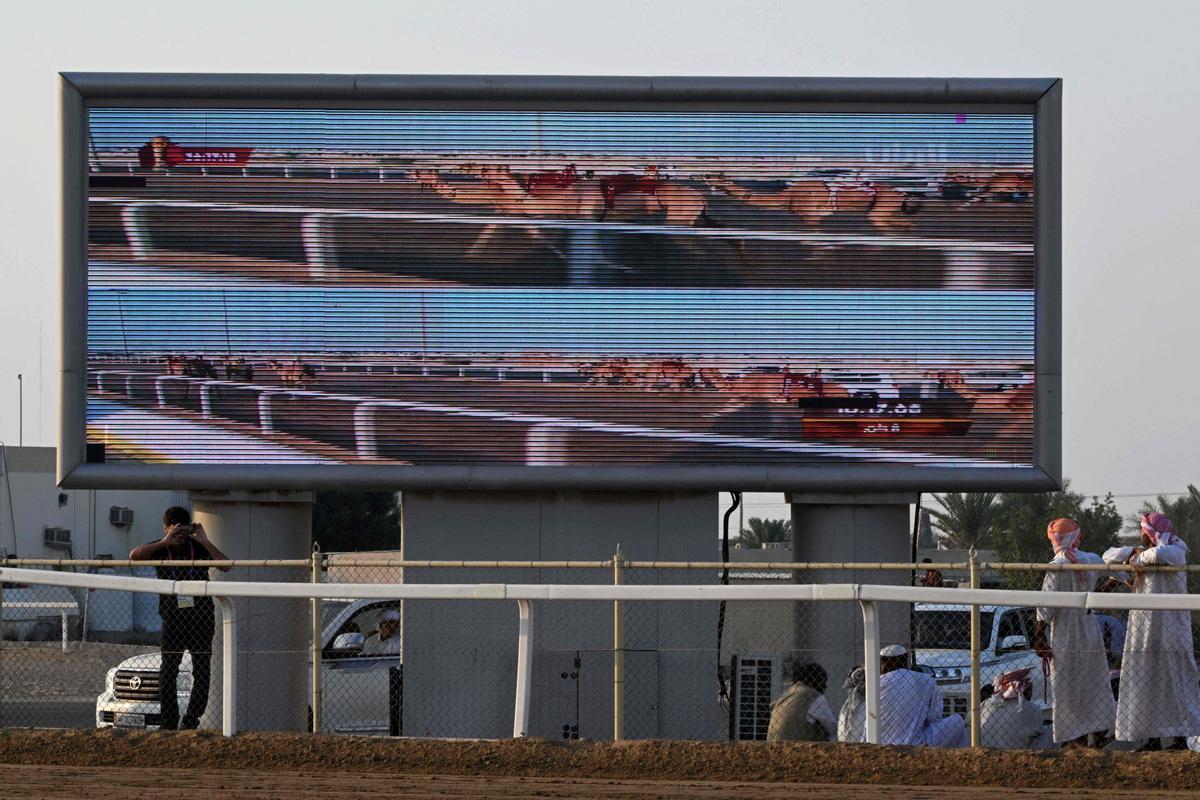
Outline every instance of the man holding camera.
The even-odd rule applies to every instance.
[[[159,595],[159,612],[162,619],[161,658],[159,676],[160,730],[197,728],[208,703],[212,642],[215,626],[212,598],[175,595]],[[163,538],[134,548],[129,557],[135,561],[156,560],[190,562],[229,559],[226,555],[209,540],[202,525],[192,523],[190,512],[185,508],[174,506],[166,510],[163,517]],[[179,668],[184,651],[190,651],[192,660],[192,684],[187,710],[180,722],[176,687]],[[175,581],[207,581],[210,575],[207,567],[196,565],[156,567],[157,578]],[[227,572],[230,567],[218,567]]]

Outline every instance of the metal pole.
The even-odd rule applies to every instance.
[[[879,744],[880,648],[881,650],[879,620],[876,605],[871,601],[859,601],[864,622],[865,716],[865,742],[872,744]]]
[[[311,733],[319,733],[321,729],[322,687],[322,671],[321,662],[322,646],[321,599],[314,597],[311,601],[311,642],[310,646],[311,680]],[[321,583],[321,553],[318,544],[314,543],[313,551],[311,555],[311,583],[316,584]]]
[[[981,647],[980,610],[978,604],[972,604],[970,609],[970,747],[980,747],[980,653]],[[973,546],[969,552],[969,570],[970,588],[975,589],[980,588],[979,562],[976,550]]]
[[[62,652],[64,653],[68,652],[68,613],[66,609],[60,610],[61,624]]]
[[[532,679],[532,650],[533,644],[532,605],[530,600],[518,600],[519,616],[519,632],[517,670],[513,727],[513,738],[520,738],[528,735],[530,714]]]
[[[19,416],[18,414],[19,433],[19,446],[23,446],[23,375],[18,372]]]
[[[223,635],[222,666],[223,673],[222,686],[222,732],[224,736],[232,736],[238,732],[236,703],[237,693],[237,624],[236,609],[233,599],[229,597],[218,596],[213,598],[221,612]]]
[[[624,740],[624,681],[623,618],[621,601],[613,600],[613,651],[614,655],[613,670],[613,738],[617,741]],[[618,543],[613,560],[613,582],[616,587],[623,583],[624,560]]]

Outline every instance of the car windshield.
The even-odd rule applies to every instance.
[[[351,601],[345,600],[325,600],[321,603],[322,623],[322,631],[335,619],[340,612],[350,605]]]
[[[941,649],[970,650],[970,611],[963,609],[948,610],[917,610],[914,615],[913,636],[913,647],[921,649]],[[992,631],[993,611],[980,611],[981,649],[987,649]]]

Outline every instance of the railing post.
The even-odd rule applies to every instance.
[[[620,600],[613,600],[613,738],[617,741],[624,740],[624,693],[625,689],[622,604]],[[613,558],[613,581],[615,587],[623,584],[624,560],[619,543]]]
[[[213,598],[221,612],[223,641],[222,656],[222,735],[233,736],[238,732],[237,719],[237,622],[234,600],[230,597],[218,596]]]
[[[873,601],[860,600],[864,626],[865,716],[864,734],[866,743],[879,744],[880,648],[880,630],[877,609]]]
[[[518,603],[519,613],[519,633],[513,731],[513,738],[521,738],[528,735],[529,725],[532,681],[532,652],[533,642],[532,605],[530,600],[520,599]]]
[[[970,716],[969,722],[971,747],[980,747],[980,654],[981,646],[980,613],[979,604],[971,604],[970,609],[970,696],[969,700]],[[970,588],[975,589],[980,588],[979,564],[977,551],[973,546],[969,551],[969,572]]]
[[[122,225],[133,256],[138,260],[144,260],[148,258],[153,247],[149,227],[146,223],[143,207],[139,204],[129,204],[124,207],[121,212]]]
[[[322,691],[322,674],[321,663],[322,647],[321,598],[314,597],[311,601],[311,642],[310,646],[311,680],[311,733],[319,733],[321,729]],[[311,583],[316,584],[321,583],[321,570],[322,564],[319,544],[314,543],[311,555]]]

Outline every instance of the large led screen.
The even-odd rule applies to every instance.
[[[166,464],[596,467],[882,465],[1011,469],[1035,464],[1035,202],[1033,113],[937,113],[489,110],[138,106],[88,108],[86,435],[89,461]]]

